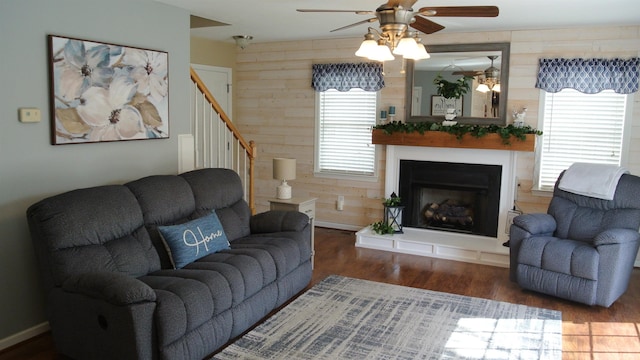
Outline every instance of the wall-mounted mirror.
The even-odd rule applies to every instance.
[[[456,101],[457,122],[463,124],[491,124],[506,125],[507,121],[506,109],[508,86],[510,43],[481,43],[475,44],[433,45],[426,47],[432,58],[416,61],[408,60],[406,67],[406,118],[408,122],[439,122],[444,120],[443,108],[444,100],[436,94],[436,86],[432,81],[439,75],[450,81],[454,81],[466,75],[474,77],[469,81],[470,90],[462,97],[461,101]]]

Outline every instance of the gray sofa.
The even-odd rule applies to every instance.
[[[611,306],[627,289],[640,244],[640,178],[626,173],[618,182],[613,200],[606,200],[576,194],[559,189],[562,174],[556,183],[553,196],[546,214],[525,214],[516,217],[510,229],[510,279],[523,288],[590,305]]]
[[[46,310],[56,348],[61,353],[74,359],[202,359],[245,331],[306,287],[312,278],[309,217],[299,212],[270,211],[252,216],[243,196],[241,181],[235,172],[225,169],[201,169],[179,175],[160,175],[147,177],[121,185],[109,185],[75,190],[45,199],[27,209],[28,222],[36,251],[46,298]],[[172,268],[172,259],[158,230],[159,226],[184,224],[209,214],[216,213],[231,247],[208,255],[177,269]]]

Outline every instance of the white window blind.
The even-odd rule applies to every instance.
[[[359,89],[352,89],[347,92],[342,92],[331,90],[317,93],[318,99],[318,124],[316,154],[316,173],[371,176],[375,175],[375,146],[371,144],[371,128],[376,124],[377,92],[369,92]]]
[[[561,172],[575,162],[583,162],[620,165],[622,148],[627,95],[618,94],[609,89],[596,94],[584,94],[572,89],[565,89],[557,93],[544,93],[543,130],[542,142],[538,156],[538,190],[551,190]]]

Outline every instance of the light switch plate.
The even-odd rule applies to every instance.
[[[20,108],[19,111],[19,121],[23,122],[24,123],[29,123],[40,122],[41,120],[41,113],[39,109],[37,108]]]

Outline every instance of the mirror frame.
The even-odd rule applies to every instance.
[[[501,51],[500,96],[500,101],[498,109],[500,116],[496,118],[472,117],[460,117],[455,119],[462,124],[473,124],[490,125],[492,124],[504,126],[507,124],[507,106],[509,79],[510,43],[486,43],[464,44],[436,45],[427,46],[429,53],[446,53],[484,51]],[[414,60],[408,60],[406,64],[406,72],[405,77],[406,82],[405,97],[405,118],[407,122],[440,122],[445,119],[441,116],[411,116],[411,105],[414,82]]]

